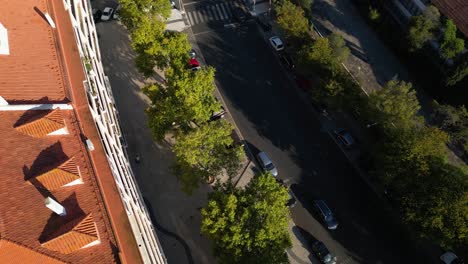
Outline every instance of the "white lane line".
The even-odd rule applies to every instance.
[[[197,13],[200,17],[200,23],[203,23],[205,20],[204,10],[202,9],[201,9],[197,11]]]
[[[195,23],[193,21],[192,17],[191,12],[189,12],[187,13],[190,25],[195,25]]]
[[[209,20],[214,20],[214,17],[210,7],[208,7],[210,6],[206,7],[205,11],[208,13]]]
[[[193,18],[194,24],[198,24],[198,22],[197,13],[195,12],[189,12],[191,13]]]
[[[220,19],[222,20],[226,19],[226,18],[223,13],[221,9],[220,10],[220,5],[217,4],[216,7],[217,10],[219,15],[220,15]]]
[[[226,19],[230,17],[229,16],[226,12],[225,7],[225,3],[221,3],[223,4],[220,4],[220,7],[223,13],[226,18]]]
[[[221,17],[219,17],[219,14],[216,8],[217,7],[213,5],[212,7],[211,5],[211,9],[215,16],[215,20],[221,20]]]

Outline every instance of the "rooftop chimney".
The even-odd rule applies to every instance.
[[[57,214],[61,216],[65,216],[66,214],[66,209],[61,205],[53,199],[51,197],[47,197],[45,200],[45,203],[46,207],[47,207]]]

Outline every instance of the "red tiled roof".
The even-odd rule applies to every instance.
[[[65,262],[59,260],[38,252],[26,247],[5,239],[0,239],[0,259],[2,263],[15,264],[34,264],[38,263],[45,264],[65,264]]]
[[[86,150],[79,136],[80,132],[73,111],[59,110],[68,125],[69,134],[65,135],[36,138],[18,132],[13,126],[29,111],[0,111],[0,146],[4,146],[0,150],[0,204],[0,237],[17,242],[39,253],[44,254],[72,263],[115,263],[116,258],[111,245],[116,243],[108,233],[112,232],[104,220],[103,208],[97,195],[98,188],[94,183],[92,179],[94,175],[86,156]],[[40,245],[58,231],[68,223],[88,214],[92,214],[94,219],[101,243],[93,246],[77,250],[66,254],[49,249]],[[36,172],[51,164],[60,164],[69,159],[73,156],[73,161],[78,167],[84,183],[52,190],[45,190],[29,184],[25,184],[25,180]],[[51,196],[66,208],[68,214],[64,217],[58,216],[45,206],[44,200],[47,196]],[[70,167],[74,167],[68,162],[58,167],[72,171]]]
[[[25,134],[29,135],[33,137],[43,137],[51,133],[60,129],[65,128],[65,123],[63,118],[60,114],[59,108],[40,118],[32,121],[31,121],[16,127],[17,130]]]
[[[433,0],[432,2],[441,12],[443,14],[447,17],[453,20],[459,30],[464,34],[467,39],[468,37],[468,0]]]
[[[59,166],[37,176],[36,176],[28,181],[34,185],[37,181],[40,185],[36,187],[44,188],[51,191],[58,189],[65,185],[74,181],[80,179],[80,177],[77,166],[72,157],[65,162]]]
[[[53,236],[55,237],[43,243],[42,242],[42,246],[48,249],[60,252],[64,254],[68,254],[78,250],[91,243],[98,240],[98,237],[94,221],[91,213],[82,219],[78,219],[71,222],[60,227]],[[71,230],[67,229],[71,228]]]
[[[10,55],[6,56],[1,56],[0,71],[0,95],[8,101],[12,101],[61,102],[66,100],[65,88],[66,84],[61,71],[60,62],[60,55],[57,51],[56,43],[52,32],[53,30],[43,17],[34,9],[36,8],[44,13],[48,11],[47,0],[23,0],[19,1],[3,0],[0,3],[0,18],[1,22],[8,31],[8,35],[10,51]]]

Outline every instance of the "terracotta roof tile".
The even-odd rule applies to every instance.
[[[16,127],[17,130],[27,135],[34,137],[42,137],[46,136],[51,133],[66,127],[65,126],[65,123],[63,118],[60,113],[60,109],[56,109],[45,116],[36,120],[31,121]],[[36,112],[41,112],[40,110]]]
[[[0,239],[0,259],[2,263],[15,264],[34,264],[38,263],[45,264],[64,264],[65,262],[59,260],[38,252],[26,247],[11,241],[4,239]]]
[[[453,20],[456,25],[460,31],[464,34],[467,39],[468,37],[468,0],[433,0],[432,2],[441,12],[443,14],[447,17]]]
[[[46,101],[61,102],[66,101],[65,87],[66,87],[61,68],[60,55],[57,49],[56,42],[53,30],[35,9],[45,12],[50,12],[46,0],[22,0],[20,1],[0,0],[0,16],[1,22],[8,31],[8,35],[10,51],[10,55],[2,56],[0,66],[0,95],[8,101],[29,102],[42,102]]]
[[[74,181],[80,179],[80,174],[79,176],[78,168],[73,158],[71,158],[59,166],[28,180],[31,183],[35,185],[36,181],[41,184],[38,187],[44,188],[51,191],[61,188],[61,187]]]
[[[64,254],[68,254],[78,250],[84,247],[89,244],[98,240],[98,236],[95,224],[91,213],[85,217],[81,219],[73,221],[65,225],[62,225],[52,236],[56,237],[45,242],[41,245],[46,248],[51,250],[60,252]]]
[[[0,111],[0,146],[9,146],[0,148],[0,199],[0,238],[12,240],[39,253],[51,256],[69,263],[115,263],[118,258],[114,253],[115,243],[113,239],[111,227],[107,223],[104,206],[99,195],[99,189],[94,180],[95,175],[87,157],[86,149],[81,140],[79,127],[73,111],[60,110],[60,115],[64,118],[69,134],[51,137],[35,138],[19,132],[14,127],[23,116],[29,116],[27,111]],[[79,221],[88,214],[92,214],[99,239],[102,243],[65,254],[63,253],[66,249],[56,251],[42,246],[41,243],[52,240],[67,230],[71,230],[79,223],[69,224],[72,220]],[[79,167],[80,174],[84,184],[75,185],[46,192],[35,185],[25,184],[25,180],[56,168],[75,174],[74,164]],[[96,240],[96,234],[92,232],[83,232],[86,221],[75,230],[65,237],[66,241],[77,240],[77,247],[87,242]],[[59,217],[44,205],[44,198],[50,195],[67,209],[67,217]]]

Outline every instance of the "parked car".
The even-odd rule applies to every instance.
[[[189,65],[191,70],[195,71],[200,69],[200,67],[201,69],[200,64],[196,58],[190,58],[189,61]]]
[[[312,88],[312,84],[309,79],[305,76],[300,74],[295,74],[294,77],[295,81],[298,86],[298,87],[307,92],[308,91]]]
[[[281,62],[287,69],[288,70],[293,71],[295,67],[294,61],[292,59],[287,53],[284,53],[279,55],[279,58]]]
[[[115,9],[113,15],[113,19],[118,20],[120,19],[120,10],[121,8],[120,3]]]
[[[462,259],[458,258],[458,256],[452,252],[447,252],[440,256],[441,261],[445,264],[463,264],[464,262]]]
[[[260,26],[264,32],[266,32],[271,31],[272,27],[270,23],[267,20],[257,16],[256,19],[256,21]]]
[[[227,113],[224,107],[221,104],[220,109],[221,110],[212,113],[212,115],[210,117],[209,121],[214,121],[225,117],[226,112]]]
[[[234,18],[237,22],[241,23],[246,21],[247,17],[245,13],[241,7],[237,6],[235,6],[233,10],[233,14]]]
[[[350,147],[354,145],[355,144],[355,140],[351,133],[343,129],[341,130],[335,132],[335,133],[338,140],[346,147]]]
[[[312,241],[311,248],[313,252],[321,262],[321,263],[326,264],[335,264],[337,259],[336,257],[332,255],[323,242],[317,240],[313,242]]]
[[[284,44],[282,40],[277,36],[272,36],[274,37],[269,38],[269,41],[272,46],[276,51],[280,51],[284,49]]]
[[[101,20],[102,12],[102,11],[97,9],[93,9],[93,18],[95,23],[99,22]]]
[[[279,184],[286,188],[288,192],[289,198],[286,204],[286,206],[292,208],[296,205],[297,201],[297,199],[292,189],[286,185],[282,179],[276,178],[276,180],[278,183]]]
[[[104,21],[109,21],[112,17],[114,11],[113,8],[107,7],[103,10],[101,17],[101,20]]]
[[[329,207],[328,206],[323,200],[314,200],[314,201],[313,205],[316,212],[320,217],[321,219],[326,225],[328,229],[333,230],[337,228],[338,227],[338,223]]]
[[[272,161],[270,159],[265,152],[261,152],[256,155],[257,159],[261,167],[264,172],[270,172],[275,178],[278,174],[278,172]]]
[[[191,59],[195,58],[196,56],[196,52],[192,49],[191,49],[188,54]]]

